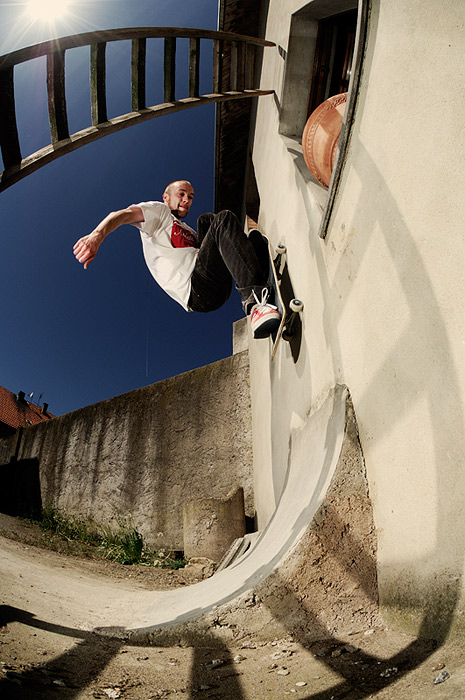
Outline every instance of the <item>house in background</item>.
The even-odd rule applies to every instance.
[[[0,387],[0,438],[4,438],[14,434],[19,427],[25,427],[49,420],[55,416],[48,412],[48,403],[43,403],[42,407],[36,405],[26,400],[24,392],[20,391],[16,394],[3,387]]]

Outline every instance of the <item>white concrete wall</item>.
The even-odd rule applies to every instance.
[[[381,600],[385,617],[412,631],[439,636],[452,632],[463,634],[464,599],[462,582],[465,536],[465,324],[464,320],[465,136],[465,3],[454,0],[411,0],[373,0],[358,105],[341,186],[325,241],[317,237],[326,193],[299,170],[298,157],[279,133],[279,100],[282,93],[291,14],[307,3],[296,0],[270,0],[265,36],[284,49],[265,52],[261,86],[275,88],[277,100],[270,97],[259,99],[253,157],[261,203],[259,226],[275,241],[287,244],[290,273],[296,295],[305,302],[302,350],[295,365],[286,342],[282,343],[277,357],[270,366],[268,341],[255,341],[251,348],[256,470],[256,504],[260,526],[267,522],[280,496],[286,475],[289,435],[337,382],[346,384],[351,392],[361,435],[379,540],[378,567]]]

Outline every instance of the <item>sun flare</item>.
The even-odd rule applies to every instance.
[[[29,0],[26,9],[28,15],[35,20],[48,21],[52,21],[62,17],[67,13],[68,4],[67,0]]]

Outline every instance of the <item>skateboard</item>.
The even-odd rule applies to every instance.
[[[293,338],[297,318],[303,310],[303,302],[298,299],[285,297],[282,293],[282,283],[285,266],[286,246],[280,244],[273,248],[270,240],[263,234],[256,229],[249,232],[249,237],[259,257],[265,266],[268,265],[268,278],[267,285],[272,291],[270,303],[277,307],[281,315],[281,321],[279,327],[272,335],[273,344],[271,357],[273,361],[281,337],[289,342]]]

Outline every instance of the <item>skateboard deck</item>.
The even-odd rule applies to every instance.
[[[260,258],[264,265],[268,265],[268,276],[267,285],[272,291],[269,302],[277,307],[281,315],[281,321],[277,330],[272,333],[273,345],[271,355],[271,360],[273,360],[281,337],[285,337],[289,341],[292,333],[291,329],[294,316],[303,309],[303,305],[299,300],[293,299],[287,303],[284,301],[281,289],[281,283],[285,262],[286,247],[280,244],[274,248],[267,236],[255,229],[249,235]]]

